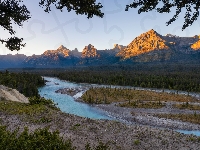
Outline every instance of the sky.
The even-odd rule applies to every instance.
[[[179,36],[192,36],[200,34],[200,21],[199,19],[190,26],[183,31],[181,29],[184,22],[184,12],[182,12],[178,19],[170,25],[166,27],[166,22],[174,15],[175,9],[173,9],[171,13],[160,14],[154,11],[138,14],[138,9],[129,9],[129,11],[125,11],[126,4],[131,4],[132,0],[98,0],[98,2],[101,2],[104,7],[101,9],[105,16],[102,18],[94,16],[94,17],[88,20],[86,15],[76,15],[74,11],[69,12],[64,9],[62,13],[54,7],[52,7],[52,11],[49,13],[44,12],[43,8],[39,7],[39,0],[24,0],[23,4],[24,3],[27,7],[31,14],[31,18],[26,22],[23,23],[23,27],[19,27],[14,24],[14,29],[16,32],[16,36],[24,39],[26,46],[19,51],[11,51],[7,49],[4,45],[0,43],[0,55],[13,54],[23,54],[30,56],[34,54],[38,55],[42,54],[45,50],[53,50],[57,49],[60,45],[64,45],[68,49],[72,50],[76,48],[81,52],[86,45],[91,44],[99,50],[109,49],[113,48],[113,44],[118,44],[126,46],[135,38],[141,34],[150,30],[153,29],[162,35],[171,34]],[[11,36],[7,32],[0,27],[0,37],[6,39]]]

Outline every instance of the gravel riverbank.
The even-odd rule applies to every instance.
[[[155,117],[155,114],[168,113],[176,113],[180,110],[176,109],[167,110],[165,107],[160,109],[153,109],[133,108],[126,108],[117,106],[114,104],[106,104],[108,105],[103,104],[100,104],[96,105],[92,105],[95,107],[104,111],[109,115],[123,122],[128,122],[126,123],[132,124],[145,125],[155,127],[165,128],[177,130],[200,130],[200,125],[187,122],[183,122],[179,120],[176,120],[164,118]],[[183,113],[187,113],[187,111],[190,113],[192,112],[189,110],[187,110],[183,112]],[[196,111],[196,113],[200,113],[199,111]]]
[[[187,109],[180,109],[172,107],[172,105],[178,103],[176,102],[165,102],[165,106],[161,108],[156,109],[138,108],[133,108],[119,107],[118,104],[120,103],[102,104],[90,104],[94,107],[103,111],[109,116],[116,119],[129,124],[145,125],[147,126],[163,128],[178,130],[200,130],[200,125],[198,124],[191,123],[178,120],[163,118],[156,117],[157,114],[191,114],[195,113],[200,114],[200,111],[196,111]],[[55,92],[59,92],[63,94],[69,94],[69,91],[73,91],[73,95],[72,93],[71,96],[74,96],[75,100],[79,102],[83,102],[82,98],[81,100],[82,93],[86,91],[88,89],[86,88],[82,88],[82,90],[79,86],[79,88],[69,89],[70,88],[60,89]]]

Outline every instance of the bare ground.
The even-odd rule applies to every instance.
[[[176,120],[165,119],[154,117],[153,114],[158,113],[194,113],[191,111],[185,112],[185,111],[172,108],[172,103],[167,103],[166,106],[160,109],[125,108],[116,106],[116,102],[115,104],[111,104],[103,105],[105,104],[94,105],[92,106],[102,110],[109,115],[115,118],[120,121],[106,120],[94,120],[69,114],[67,114],[57,110],[51,111],[51,114],[43,114],[46,116],[51,116],[50,121],[45,123],[33,122],[31,121],[29,116],[25,114],[21,115],[9,115],[4,112],[0,112],[0,124],[5,125],[12,131],[19,127],[21,132],[26,125],[29,128],[30,132],[38,128],[49,127],[50,131],[58,130],[61,136],[65,139],[71,139],[74,146],[81,150],[85,148],[85,144],[89,143],[93,146],[98,145],[99,142],[107,143],[111,149],[116,150],[153,150],[157,149],[168,150],[195,150],[200,149],[200,137],[192,135],[188,135],[182,134],[170,129],[187,129],[189,130],[200,129],[199,125],[183,122]],[[38,115],[33,119],[40,119]],[[82,99],[76,99],[80,101]]]
[[[104,111],[109,115],[114,117],[115,118],[120,120],[131,124],[146,125],[154,127],[168,128],[171,129],[190,130],[200,130],[200,125],[187,122],[183,122],[179,120],[168,119],[164,118],[155,117],[155,114],[193,114],[194,112],[199,113],[200,113],[200,111],[194,111],[185,109],[183,110],[177,109],[172,107],[172,103],[168,102],[165,107],[163,107],[159,109],[155,109],[137,108],[130,108],[120,107],[113,103],[114,104],[106,104],[108,105],[103,104],[93,105],[95,107]]]
[[[60,130],[60,135],[66,139],[70,138],[73,142],[73,145],[80,149],[80,150],[85,149],[85,144],[89,143],[93,146],[98,144],[101,141],[108,144],[112,150],[117,150],[134,150],[132,149],[141,150],[147,149],[149,150],[162,149],[171,150],[169,149],[178,150],[195,149],[200,149],[200,138],[192,135],[186,135],[167,129],[160,129],[137,125],[130,125],[123,123],[115,121],[103,120],[94,120],[64,113],[57,111],[52,116],[51,122],[45,123],[31,123],[28,119],[26,115],[10,115],[0,112],[1,124],[8,126],[8,130],[12,130],[12,131],[18,127],[22,130],[26,125],[30,131],[34,131],[35,129],[40,128],[49,127],[50,131]],[[26,121],[23,120],[26,118]]]

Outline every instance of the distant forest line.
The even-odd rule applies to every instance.
[[[60,79],[80,83],[88,83],[103,84],[112,85],[131,86],[149,88],[167,89],[171,89],[181,91],[196,92],[200,92],[200,65],[188,64],[147,64],[143,64],[129,65],[121,65],[99,66],[81,67],[59,68],[30,68],[16,69],[12,69],[12,71],[17,72],[23,71],[26,72],[37,74],[44,76],[57,77]]]

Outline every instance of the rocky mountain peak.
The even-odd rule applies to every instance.
[[[117,52],[121,51],[125,48],[127,47],[122,45],[116,44],[114,44],[114,46],[112,50],[116,51]]]
[[[150,30],[142,34],[148,34],[153,35],[162,36],[153,29],[150,29]]]
[[[150,30],[145,33],[157,33],[154,29],[150,29]]]
[[[71,51],[78,52],[78,49],[76,48],[73,50]]]
[[[95,46],[91,45],[90,43],[87,47],[89,48],[87,49],[90,49]]]
[[[53,56],[57,57],[59,55],[63,55],[64,57],[68,57],[69,55],[70,50],[65,47],[62,45],[60,46],[58,46],[60,47],[56,49],[58,50],[47,50],[42,54],[45,56]]]
[[[166,42],[163,38],[162,40],[162,36],[152,29],[148,31],[135,38],[129,45],[118,53],[117,56],[120,56],[125,59],[128,58],[139,55],[145,53],[152,52],[150,51],[168,49],[170,48],[164,43]]]
[[[57,50],[64,49],[68,49],[62,45],[61,44]]]
[[[114,49],[121,49],[127,47],[122,45],[116,44],[114,44],[113,50]]]
[[[119,46],[117,45],[119,44],[114,44],[114,45],[113,49]]]
[[[74,50],[70,51],[70,53],[69,54],[76,57],[81,57],[81,51],[80,53],[76,47]]]
[[[89,44],[87,47],[86,45],[82,52],[82,56],[80,56],[84,58],[87,57],[97,57],[98,56],[97,51],[97,50],[93,45]]]
[[[73,51],[68,49],[62,45],[55,50],[49,50],[45,51],[42,55],[34,55],[26,58],[24,61],[27,64],[25,65],[46,67],[53,66],[64,66],[85,65],[89,65],[116,64],[136,62],[159,62],[179,60],[179,57],[184,63],[184,60],[195,59],[194,62],[199,57],[200,51],[200,36],[196,35],[191,37],[181,37],[171,34],[161,35],[154,30],[152,29],[133,39],[133,41],[127,46],[120,45],[118,44],[114,44],[113,48],[104,50],[98,50],[91,44],[86,45],[81,53],[76,47]],[[3,63],[7,64],[13,59],[10,55],[6,57],[6,62]],[[2,56],[0,60],[4,60],[4,56]],[[124,61],[124,59],[130,59],[130,60]],[[121,57],[115,57],[119,55]],[[9,57],[9,62],[7,61]]]

